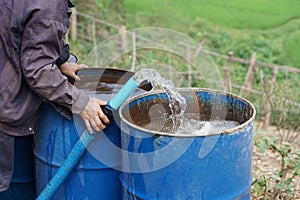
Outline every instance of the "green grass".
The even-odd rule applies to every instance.
[[[197,18],[203,18],[212,22],[218,25],[236,28],[259,29],[265,29],[280,25],[292,19],[300,17],[300,0],[253,0],[249,1],[237,0],[218,0],[216,1],[204,0],[149,0],[145,1],[125,0],[125,8],[130,14],[152,16],[160,21],[171,22],[177,21],[177,23],[193,21]]]
[[[286,46],[286,50],[291,59],[294,64],[295,62],[297,66],[300,66],[300,31],[298,31],[298,32],[292,35],[289,39]]]
[[[150,0],[144,1],[128,0],[124,0],[124,11],[125,19],[123,23],[129,28],[152,26],[158,26],[173,29],[188,35],[201,43],[207,48],[214,51],[225,54],[230,50],[234,50],[236,56],[248,59],[255,50],[258,54],[259,61],[292,66],[300,68],[299,60],[300,58],[299,53],[300,49],[296,44],[298,40],[299,36],[300,22],[300,0],[253,0],[249,1],[239,0],[219,0],[215,1],[203,0]]]

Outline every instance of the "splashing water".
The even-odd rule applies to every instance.
[[[239,123],[235,121],[224,120],[220,120],[204,121],[200,120],[198,116],[194,116],[193,114],[189,114],[184,117],[183,125],[177,130],[177,133],[188,135],[202,136],[209,135],[218,134],[226,130],[231,129],[237,126],[239,126]]]
[[[187,105],[185,98],[180,95],[177,91],[172,81],[168,80],[166,80],[162,77],[160,75],[158,72],[152,69],[142,69],[136,73],[134,77],[137,82],[140,83],[145,80],[146,80],[150,81],[153,86],[159,86],[167,95],[169,99],[169,106],[173,115],[170,116],[173,123],[172,132],[174,132],[179,128],[183,121],[184,117],[184,113],[186,109]]]

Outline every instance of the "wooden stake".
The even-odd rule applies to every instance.
[[[77,39],[77,13],[76,8],[71,8],[72,14],[70,18],[70,28],[71,38],[73,41]]]
[[[254,74],[256,64],[256,60],[257,56],[255,51],[251,56],[249,65],[247,75],[246,74],[245,80],[243,86],[240,91],[240,94],[238,95],[242,96],[244,92],[246,92],[245,96],[248,97],[250,93],[249,91],[251,91],[253,86]]]
[[[190,46],[188,43],[186,50],[186,57],[188,61],[188,86],[191,87],[192,85],[192,76],[191,61],[191,51]]]
[[[132,57],[131,72],[132,70],[134,73],[135,69],[136,57],[136,37],[135,32],[132,32],[132,42],[133,46]]]
[[[232,67],[234,53],[233,51],[229,51],[228,54],[228,64],[226,68],[224,70],[225,75],[224,76],[224,87],[226,91],[232,92],[231,80],[230,75],[230,71]]]
[[[263,129],[266,130],[268,130],[269,125],[270,121],[271,112],[273,108],[272,99],[273,92],[275,88],[277,75],[278,73],[278,68],[274,68],[272,78],[270,83],[270,87],[269,92],[270,93],[266,94],[267,101],[266,106],[266,113],[265,120],[263,125]]]
[[[126,53],[128,49],[127,40],[126,28],[123,24],[122,26],[120,26],[119,30],[118,30],[121,35],[121,48],[124,53]]]

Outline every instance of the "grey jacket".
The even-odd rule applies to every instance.
[[[54,64],[59,55],[62,48],[62,37],[66,32],[69,24],[67,14],[67,0],[2,0],[0,3],[0,18],[1,22],[0,31],[0,131],[10,135],[25,135],[33,133],[34,118],[41,102],[43,98],[68,108],[74,113],[80,113],[88,101],[88,97],[75,87],[68,83],[67,79],[60,71],[58,67]]]
[[[54,64],[61,52],[62,46],[62,38],[68,29],[67,0],[1,0],[0,5],[0,18],[1,22],[0,29],[0,146],[0,192],[7,189],[12,177],[14,141],[12,136],[19,136],[33,134],[34,118],[42,100],[45,99],[70,109],[74,113],[79,114],[88,102],[88,97],[75,87],[68,83],[67,78],[61,74],[60,69]]]

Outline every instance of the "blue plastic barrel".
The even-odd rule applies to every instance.
[[[161,92],[153,92],[138,96],[123,104],[120,109],[121,127],[121,143],[123,150],[121,156],[122,172],[120,178],[122,186],[122,199],[198,199],[250,199],[252,176],[251,170],[252,158],[252,130],[254,117],[256,112],[254,106],[246,100],[235,95],[207,89],[191,89],[181,89],[180,93],[186,98],[188,104],[186,114],[194,114],[201,120],[226,120],[239,122],[236,127],[207,135],[198,136],[186,134],[174,134],[158,130],[164,130],[164,123],[170,123],[167,118],[170,113],[167,95]],[[147,128],[152,119],[157,123],[157,127]],[[156,121],[157,117],[162,119],[166,116],[165,120]]]
[[[110,123],[104,131],[97,134],[95,138],[86,149],[88,149],[83,155],[71,173],[53,197],[54,200],[68,199],[77,200],[89,199],[92,200],[102,199],[117,200],[121,199],[121,185],[119,180],[120,170],[120,140],[119,117],[117,111],[110,120]],[[54,175],[69,153],[74,145],[85,130],[85,126],[80,116],[74,115],[71,120],[64,117],[49,103],[45,102],[40,107],[38,115],[37,132],[34,139],[35,169],[37,196],[41,192]],[[98,69],[92,68],[80,72],[81,81],[74,84],[84,91],[90,96],[104,100],[109,101],[112,97],[134,73],[113,69]],[[144,90],[138,89],[135,94],[144,92]]]
[[[67,199],[81,200],[84,199],[97,199],[100,197],[103,199],[112,199],[116,200],[120,199],[120,182],[118,181],[119,173],[119,164],[120,154],[111,152],[109,148],[106,153],[113,159],[117,161],[115,166],[109,166],[97,159],[91,152],[97,152],[97,146],[99,151],[104,151],[101,147],[104,137],[109,137],[111,141],[118,145],[120,142],[119,128],[113,123],[115,123],[112,119],[112,123],[104,133],[105,134],[98,134],[91,144],[92,148],[85,152],[73,171],[71,173],[67,179],[53,197],[54,200]],[[38,118],[38,132],[35,136],[35,145],[34,149],[35,159],[35,168],[37,195],[41,192],[54,175],[57,170],[63,162],[83,131],[84,129],[84,125],[79,125],[79,119],[68,120],[61,115],[48,103],[43,103],[39,111]]]

